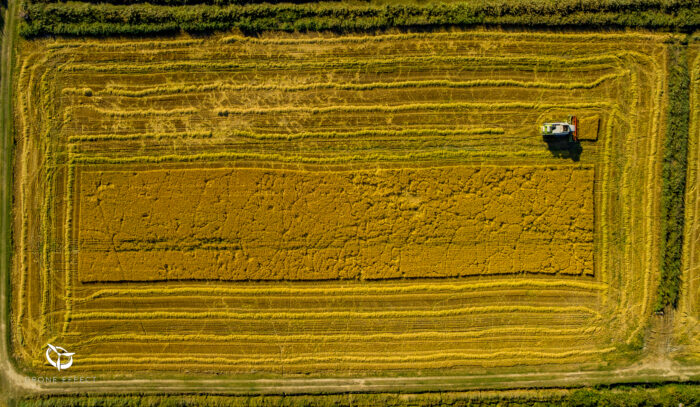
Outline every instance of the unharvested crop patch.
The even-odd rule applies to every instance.
[[[13,336],[18,358],[34,370],[48,369],[41,351],[47,340],[76,352],[74,370],[108,375],[124,369],[246,373],[375,374],[388,370],[469,369],[495,373],[535,365],[545,368],[593,368],[616,363],[613,350],[634,340],[647,318],[658,272],[659,150],[663,132],[666,36],[634,34],[524,34],[489,32],[448,32],[354,37],[271,36],[263,38],[224,37],[159,41],[158,47],[134,40],[43,40],[26,43],[22,50],[16,109],[18,152],[16,198],[13,316],[19,322]],[[543,142],[536,129],[541,122],[564,119],[571,114],[581,117],[583,141],[577,147]]]
[[[337,172],[257,169],[197,169],[132,172],[81,172],[79,178],[79,211],[78,274],[81,281],[226,280],[289,280],[414,278],[527,273],[593,275],[593,168],[562,167],[492,167],[474,166]]]

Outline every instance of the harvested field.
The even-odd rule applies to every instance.
[[[48,340],[76,353],[74,371],[110,376],[126,371],[223,372],[237,374],[376,374],[438,370],[496,373],[521,369],[593,369],[622,364],[650,314],[659,268],[660,147],[663,140],[666,34],[540,34],[473,31],[362,36],[282,35],[252,38],[234,36],[153,40],[39,40],[23,44],[17,92],[18,149],[13,290],[14,344],[18,359],[36,372],[49,371],[42,350]],[[544,142],[537,129],[541,122],[563,120],[572,113],[580,117],[581,143]]]

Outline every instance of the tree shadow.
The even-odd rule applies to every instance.
[[[580,157],[582,153],[583,149],[580,141],[570,142],[567,137],[547,137],[543,136],[543,140],[545,141],[550,152],[554,157],[561,158],[569,158],[573,161],[576,162],[580,161]]]

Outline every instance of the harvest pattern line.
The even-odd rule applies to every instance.
[[[238,85],[227,83],[221,83],[194,85],[182,84],[134,89],[118,86],[113,86],[93,92],[90,88],[75,88],[69,87],[61,89],[63,93],[72,95],[117,96],[140,98],[158,95],[187,94],[217,91],[251,91],[272,90],[286,92],[292,92],[325,89],[361,91],[365,90],[386,89],[421,88],[431,87],[454,88],[487,87],[511,87],[557,89],[591,89],[608,80],[623,77],[625,72],[605,75],[591,82],[543,82],[507,80],[488,80],[488,79],[468,81],[433,80],[365,83],[314,83],[292,86],[287,86],[271,84],[249,85]]]

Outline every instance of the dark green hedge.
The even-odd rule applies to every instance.
[[[644,0],[638,3],[631,0],[563,0],[555,2],[551,0],[503,0],[492,2],[480,1],[397,5],[387,4],[322,2],[311,4],[257,4],[222,7],[202,4],[189,6],[159,6],[147,4],[121,5],[95,4],[76,2],[39,4],[26,4],[21,32],[26,38],[50,34],[73,36],[85,36],[168,34],[182,30],[195,33],[238,28],[245,33],[252,34],[270,30],[280,31],[355,31],[378,30],[390,28],[491,25],[529,27],[572,27],[581,28],[630,27],[690,31],[700,28],[700,0],[687,1],[671,0]]]
[[[568,14],[581,11],[588,12],[613,12],[657,10],[667,13],[672,13],[686,6],[693,1],[683,0],[583,0],[576,1],[566,0],[562,1],[554,0],[463,0],[458,2],[494,15],[512,15],[536,13],[544,14],[555,13],[564,13]],[[173,6],[182,5],[205,4],[221,6],[268,3],[276,4],[283,3],[293,3],[297,4],[321,2],[317,0],[82,0],[88,3],[106,3],[118,5],[124,5],[148,3],[154,5],[169,5]],[[415,5],[436,4],[446,2],[439,0],[353,0],[349,1],[341,0],[322,0],[322,2],[343,2],[344,3],[385,5],[390,4]],[[27,0],[28,3],[64,3],[68,0]]]
[[[314,3],[318,3],[318,0],[85,0],[85,2],[94,4],[107,3],[117,5],[127,5],[148,3],[154,5],[162,5],[177,6],[201,4],[216,5],[220,6],[268,3],[276,4],[279,3],[291,3],[295,4]],[[28,3],[33,3],[38,4],[45,3],[64,3],[70,0],[28,0]],[[322,0],[327,2],[344,1],[342,0]]]
[[[655,387],[627,387],[596,389],[580,389],[565,393],[541,391],[536,395],[526,395],[517,393],[473,399],[473,395],[454,393],[394,394],[359,394],[279,396],[254,396],[176,395],[82,396],[44,396],[20,400],[17,405],[27,407],[103,406],[107,407],[146,406],[150,407],[163,406],[234,406],[238,407],[267,406],[293,407],[298,406],[358,407],[373,406],[403,407],[414,406],[478,406],[482,407],[509,406],[561,406],[565,407],[622,406],[678,406],[682,403],[686,407],[700,407],[700,385],[678,385],[674,384]]]
[[[669,49],[668,101],[669,100],[666,134],[664,146],[661,229],[662,236],[661,251],[662,259],[661,274],[655,310],[660,311],[669,305],[675,307],[678,301],[681,281],[681,264],[684,223],[684,203],[687,163],[687,146],[689,134],[689,115],[690,111],[689,84],[689,76],[687,58],[687,47],[683,44],[673,44]]]

